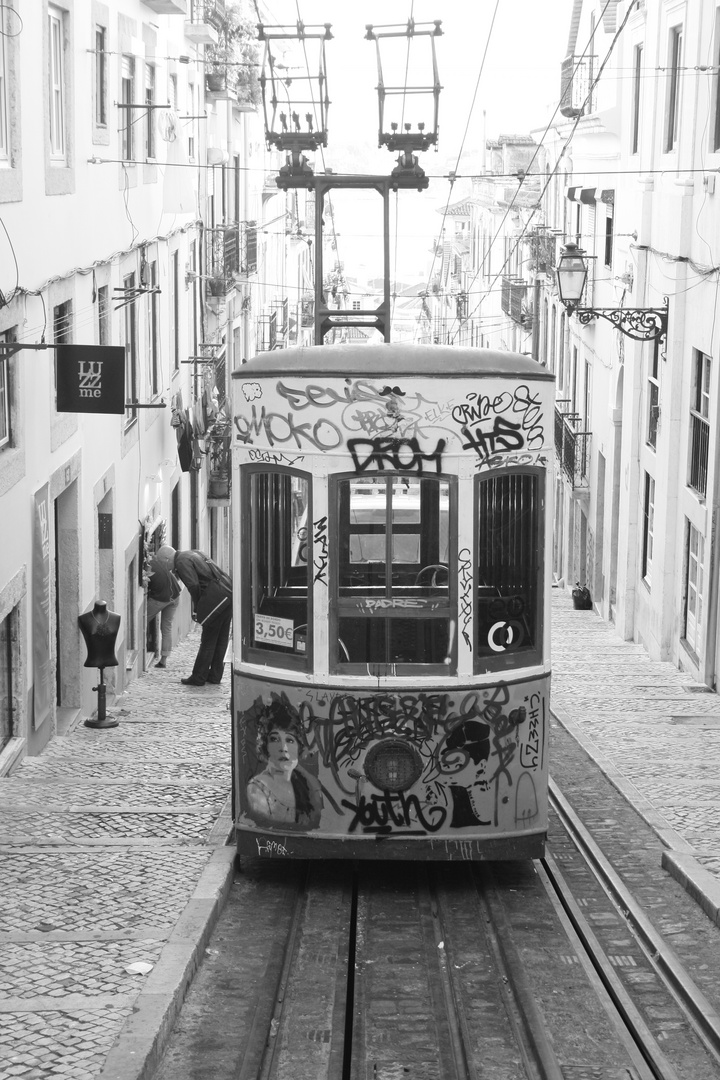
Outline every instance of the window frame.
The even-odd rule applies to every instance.
[[[160,355],[159,320],[158,263],[156,258],[148,261],[149,284],[150,290],[148,297],[148,327],[149,347],[148,354],[151,397],[156,397],[160,392]]]
[[[487,471],[475,476],[473,487],[473,573],[472,590],[474,618],[473,643],[473,674],[478,675],[496,671],[518,670],[542,664],[545,648],[545,624],[544,611],[545,599],[544,572],[547,544],[546,508],[547,504],[547,477],[544,469],[528,466]],[[491,655],[481,651],[480,641],[481,625],[479,597],[479,548],[480,542],[479,513],[480,491],[483,482],[508,477],[518,477],[529,476],[537,482],[537,515],[534,551],[537,555],[537,601],[534,616],[534,627],[535,643],[527,652],[512,651],[496,652]]]
[[[156,160],[156,138],[154,117],[155,109],[147,106],[154,106],[156,95],[156,70],[155,65],[145,61],[145,78],[144,103],[146,107],[145,112],[145,158],[149,163]]]
[[[241,549],[254,555],[241,561],[241,609],[240,613],[241,633],[241,656],[243,662],[288,670],[312,672],[314,659],[313,643],[314,639],[313,628],[314,613],[313,592],[313,541],[311,524],[313,520],[313,474],[299,469],[263,464],[245,464],[240,467]],[[251,505],[253,484],[252,478],[256,475],[275,475],[299,479],[307,485],[307,519],[308,523],[306,564],[307,606],[307,636],[305,653],[287,652],[276,652],[254,645],[252,623],[254,619],[251,570],[254,562],[255,543],[254,524]]]
[[[655,496],[656,487],[655,480],[649,472],[645,471],[645,476],[643,502],[643,530],[641,576],[643,582],[650,590],[652,583],[652,568],[654,549],[654,530]]]
[[[692,398],[691,398],[687,485],[703,499],[707,493],[707,482],[710,454],[710,385],[712,377],[712,358],[700,350],[694,349]]]
[[[660,381],[659,344],[656,340],[648,355],[647,396],[646,431],[646,445],[655,451],[657,447],[657,440],[660,412]]]
[[[109,285],[98,285],[97,292],[97,311],[98,345],[111,345],[111,319],[110,296]]]
[[[330,674],[386,676],[456,675],[458,659],[458,605],[457,560],[458,537],[457,522],[458,492],[458,476],[441,473],[424,474],[395,472],[375,473],[366,477],[356,472],[342,471],[329,476],[328,512],[331,561],[330,568],[330,645],[329,668]],[[446,483],[448,492],[448,582],[447,601],[432,608],[422,608],[414,615],[403,607],[387,609],[380,615],[364,614],[352,603],[363,596],[340,597],[341,542],[342,538],[340,516],[340,487],[343,482],[382,478],[393,484],[404,479]],[[449,626],[454,623],[454,636],[449,633],[450,660],[433,663],[409,663],[404,661],[375,663],[341,660],[340,649],[334,654],[332,645],[341,638],[339,623],[342,618],[404,620],[409,618],[447,620]],[[383,519],[386,551],[384,566],[392,565],[392,543],[393,531],[385,515]],[[423,521],[418,522],[418,534],[422,532]]]
[[[640,144],[642,89],[642,65],[644,50],[644,43],[640,42],[634,46],[633,55],[633,83],[632,116],[631,154],[639,154]]]
[[[6,38],[5,27],[5,15],[6,7],[0,5],[0,162],[10,162],[10,129],[8,104],[9,100],[8,86],[9,80],[9,72],[8,55],[5,43]]]
[[[683,617],[683,635],[685,643],[695,656],[699,657],[703,642],[702,626],[704,603],[703,594],[705,570],[705,539],[702,533],[686,518],[685,599]],[[691,595],[695,596],[695,611],[691,620],[689,616],[691,605]],[[696,552],[694,554],[692,545],[693,533],[697,538]],[[695,566],[695,581],[692,581],[692,566]]]
[[[135,62],[132,56],[124,54],[121,56],[120,71],[120,99],[119,118],[121,122],[120,133],[120,157],[123,162],[134,163],[134,148],[135,144],[133,108],[131,107],[134,103],[135,71]]]
[[[715,70],[712,78],[711,97],[713,110],[710,151],[714,153],[720,153],[720,8],[716,8],[716,13],[714,31],[715,38],[713,59]]]
[[[138,395],[138,323],[135,298],[125,302],[123,309],[124,342],[125,354],[125,388],[126,402],[136,402]],[[128,290],[135,290],[136,276],[134,271],[129,274],[123,276],[123,288],[127,296]],[[129,426],[137,420],[138,410],[132,405],[126,408],[125,419],[125,427]]]
[[[48,21],[48,113],[50,156],[51,164],[64,165],[67,160],[67,129],[65,75],[65,14],[63,10],[53,5],[48,5],[47,13]]]
[[[94,112],[95,126],[102,128],[107,128],[107,54],[106,50],[107,28],[97,23],[95,29],[95,80],[94,89],[95,93]]]
[[[669,29],[668,42],[668,65],[665,128],[664,129],[664,153],[674,152],[677,146],[679,127],[680,97],[680,67],[682,58],[683,36],[683,24],[677,24]]]
[[[12,396],[10,355],[4,350],[0,354],[0,451],[12,446]],[[11,331],[0,332],[0,342],[7,343],[15,340],[15,334]]]

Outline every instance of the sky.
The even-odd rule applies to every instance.
[[[558,102],[561,63],[567,51],[572,0],[429,0],[269,0],[260,4],[269,24],[295,24],[300,17],[307,28],[331,22],[333,38],[325,46],[329,98],[328,145],[323,154],[325,166],[342,172],[387,173],[394,167],[396,155],[378,147],[378,74],[375,43],[364,39],[366,23],[378,29],[405,28],[411,13],[418,29],[426,29],[440,18],[443,35],[434,39],[440,83],[438,149],[420,155],[420,165],[431,178],[427,193],[402,192],[397,201],[397,219],[393,214],[393,265],[399,278],[417,277],[441,225],[444,205],[460,200],[470,189],[459,180],[451,189],[447,176],[452,169],[461,176],[478,172],[482,166],[484,141],[502,134],[528,134],[544,127]],[[336,228],[342,233],[337,245],[348,272],[348,248],[360,256],[361,271],[372,276],[377,257],[381,199],[367,194],[356,195],[347,215],[336,195]],[[416,36],[409,46],[405,36],[380,42],[385,90],[397,85],[431,86],[433,78],[429,38]],[[430,131],[434,109],[431,95],[386,95],[385,129],[391,119],[411,122],[414,130],[421,119]],[[306,43],[309,70],[317,71],[317,43]],[[361,238],[376,235],[375,243],[363,243]]]

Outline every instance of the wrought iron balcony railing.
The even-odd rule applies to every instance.
[[[589,484],[591,433],[577,430],[582,418],[577,414],[564,411],[562,407],[566,402],[561,402],[556,405],[555,412],[554,437],[556,454],[559,465],[569,480],[574,489],[587,488]]]
[[[691,433],[690,464],[688,484],[694,490],[703,497],[707,494],[707,484],[710,432],[708,421],[693,411],[691,415]]]

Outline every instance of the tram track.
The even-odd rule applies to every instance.
[[[642,911],[553,784],[552,789],[553,828],[547,858],[534,863],[346,863],[272,864],[250,860],[218,929],[223,939],[196,979],[178,1037],[155,1074],[155,1080],[183,1080],[207,1075],[219,1080],[381,1080],[481,1080],[563,1080],[590,1075],[611,1080],[676,1080],[689,1074],[700,1080],[720,1075],[720,1025],[716,1012]],[[237,977],[236,1010],[214,1000],[233,991],[217,971],[223,967]],[[230,1015],[235,1017],[234,1052],[211,1056],[222,1044]],[[193,1031],[193,996],[199,994],[198,1021]],[[202,1058],[206,1072],[193,1071],[193,1061]],[[243,953],[250,932],[253,956]],[[291,880],[280,878],[283,864]],[[217,1031],[208,1029],[218,1015]]]

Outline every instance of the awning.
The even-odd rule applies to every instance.
[[[587,204],[594,204],[596,200],[596,188],[570,187],[566,189],[566,198],[572,201]]]

